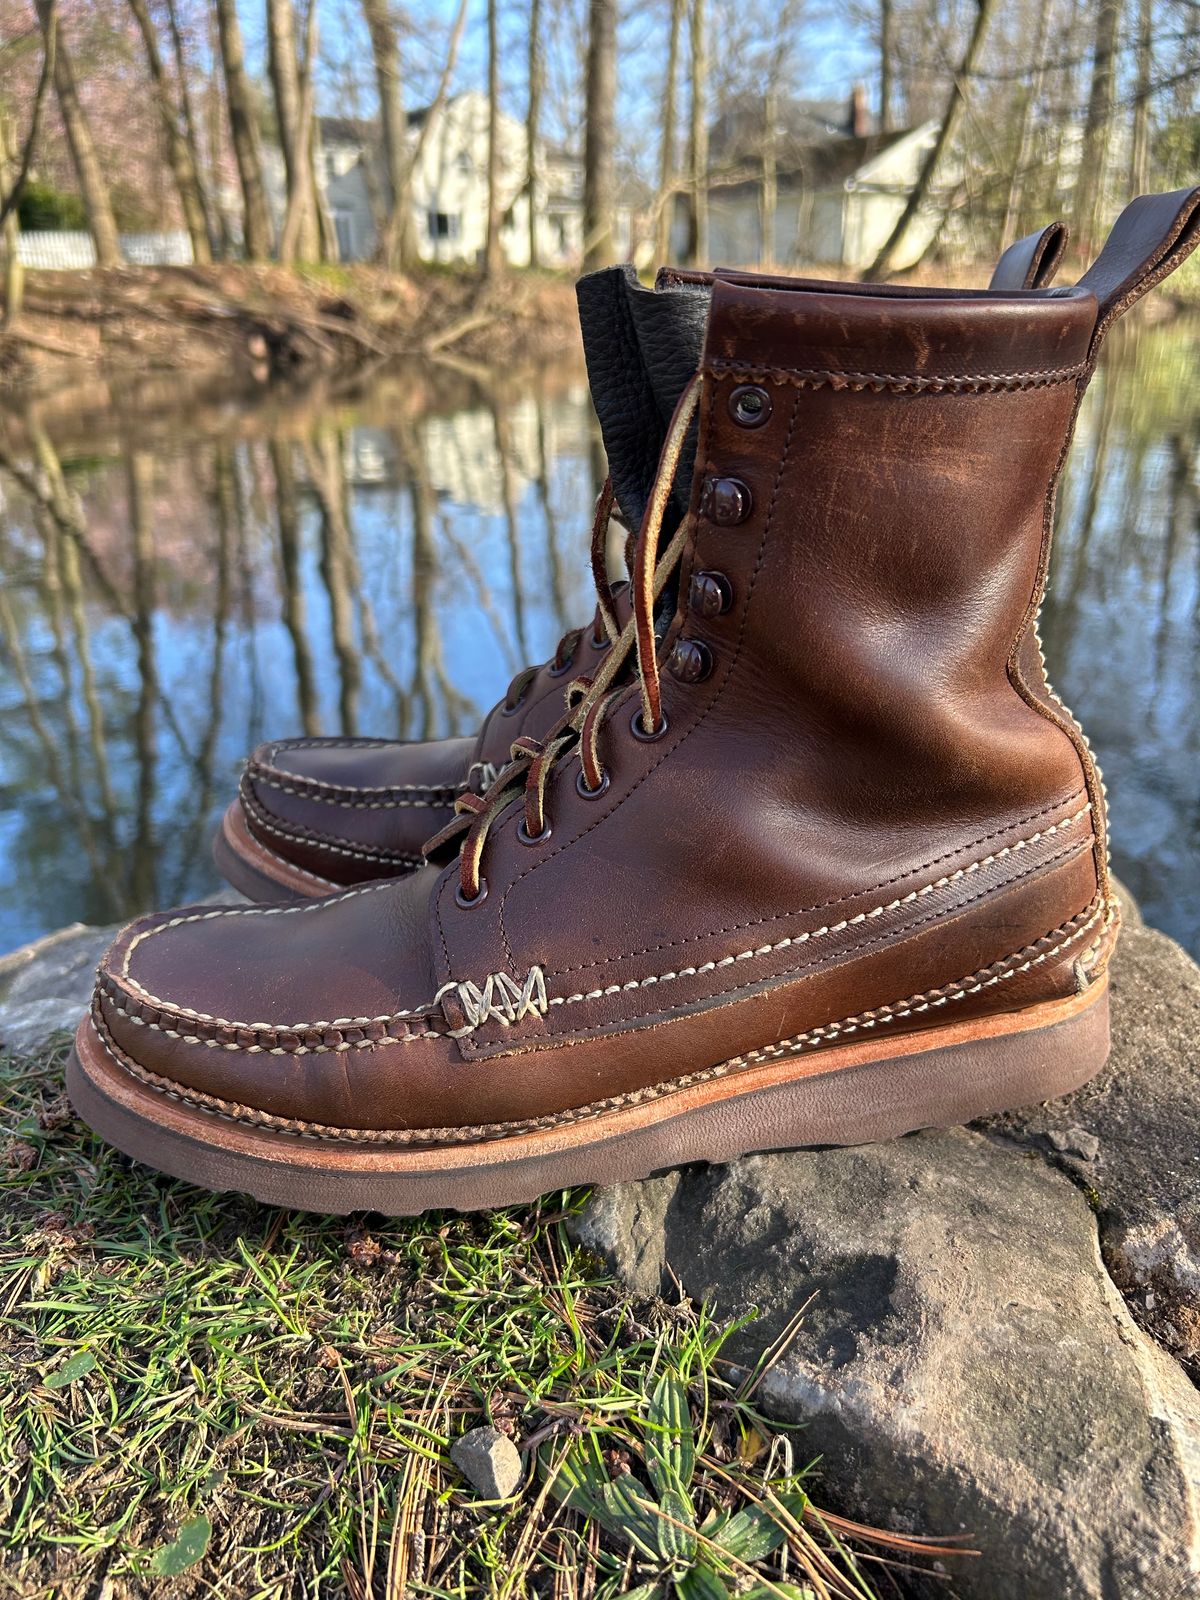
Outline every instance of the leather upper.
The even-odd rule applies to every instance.
[[[1090,358],[1098,305],[1091,294],[942,297],[759,289],[716,283],[707,328],[691,521],[663,655],[682,634],[705,645],[713,670],[698,683],[663,676],[666,731],[653,741],[635,737],[636,683],[619,689],[600,735],[607,787],[593,799],[578,792],[578,757],[563,758],[548,780],[548,837],[523,843],[514,799],[485,844],[486,896],[461,905],[455,862],[300,907],[201,910],[135,924],[104,961],[94,1015],[107,1046],[133,1071],[221,1114],[342,1136],[433,1142],[572,1118],[697,1074],[734,1072],[796,1038],[813,1047],[861,1027],[917,1027],[942,1005],[961,1015],[1072,993],[1076,962],[1102,938],[1106,917],[1099,820],[1078,746],[1021,680],[1021,647],[1039,598],[1052,491]],[[709,519],[705,483],[734,476],[749,490],[750,511],[736,527]],[[718,617],[691,612],[689,575],[702,569],[725,575],[734,603]],[[737,398],[748,384],[769,402],[748,427]]]

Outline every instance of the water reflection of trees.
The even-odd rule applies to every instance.
[[[0,811],[8,810],[6,875],[25,922],[52,925],[79,916],[114,919],[204,886],[209,834],[246,749],[265,733],[370,732],[420,737],[467,729],[529,652],[542,653],[575,617],[586,582],[583,540],[591,479],[583,392],[511,388],[484,375],[447,371],[345,403],[280,407],[218,422],[211,410],[142,429],[134,420],[92,451],[57,410],[53,440],[38,407],[0,417],[0,684],[9,736],[0,755]],[[48,898],[27,890],[30,871],[51,887]]]
[[[1114,347],[1085,404],[1062,498],[1043,630],[1053,681],[1085,725],[1099,753],[1110,792],[1115,862],[1152,920],[1200,948],[1200,867],[1196,845],[1200,831],[1200,716],[1200,522],[1196,487],[1200,479],[1200,426],[1193,381],[1200,336],[1175,327],[1133,330]]]

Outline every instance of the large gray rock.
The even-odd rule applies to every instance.
[[[1107,1067],[1100,1075],[1068,1098],[988,1121],[987,1130],[1057,1161],[1087,1192],[1098,1213],[1105,1257],[1140,1323],[1200,1373],[1200,967],[1166,935],[1134,925],[1123,930],[1112,972],[1113,1050]],[[1080,1134],[1097,1143],[1080,1149]]]
[[[30,1053],[43,1047],[55,1035],[73,1031],[90,1004],[98,961],[121,929],[121,923],[100,927],[76,923],[24,946],[0,958],[0,1048],[15,1053]],[[222,889],[208,897],[207,904],[245,904],[245,898],[233,889]]]
[[[983,1556],[952,1563],[949,1593],[978,1600],[1188,1600],[1200,1595],[1200,1398],[1177,1362],[1134,1322],[1105,1264],[1106,1258],[1148,1328],[1146,1298],[1171,1292],[1168,1331],[1182,1349],[1200,1303],[1191,1273],[1197,1246],[1200,972],[1171,941],[1134,925],[1126,930],[1114,969],[1114,1054],[1106,1073],[1067,1101],[991,1121],[985,1128],[922,1134],[881,1146],[750,1157],[724,1168],[698,1168],[595,1194],[577,1231],[639,1293],[658,1294],[676,1282],[732,1320],[756,1306],[762,1315],[731,1342],[730,1354],[750,1368],[789,1330],[755,1395],[773,1416],[806,1424],[799,1453],[823,1454],[824,1498],[850,1513],[910,1532],[965,1533]]]
[[[96,927],[77,924],[25,946],[0,960],[0,1048],[16,1053],[29,1053],[43,1047],[54,1035],[74,1029],[90,1002],[97,964],[120,927]]]

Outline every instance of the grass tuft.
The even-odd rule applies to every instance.
[[[825,1518],[812,1503],[800,1436],[775,1430],[754,1408],[752,1380],[721,1358],[725,1332],[696,1306],[630,1302],[569,1238],[564,1224],[581,1197],[561,1194],[530,1208],[485,1215],[346,1222],[272,1210],[236,1197],[215,1197],[129,1164],[76,1122],[60,1093],[65,1045],[32,1059],[0,1059],[0,1596],[138,1596],[400,1600],[402,1596],[717,1599],[734,1596],[859,1600],[897,1592],[892,1567],[947,1551]],[[484,1420],[511,1435],[527,1462],[523,1486],[506,1502],[482,1504],[448,1462],[451,1439]]]

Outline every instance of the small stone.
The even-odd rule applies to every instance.
[[[1049,1131],[1048,1138],[1055,1151],[1090,1162],[1097,1160],[1100,1152],[1100,1141],[1095,1135],[1078,1126],[1073,1126],[1065,1130],[1054,1129]]]
[[[455,1441],[450,1449],[450,1456],[453,1463],[480,1497],[487,1500],[505,1499],[512,1495],[520,1484],[523,1475],[521,1457],[511,1439],[497,1429],[489,1426],[482,1426],[471,1430]]]

